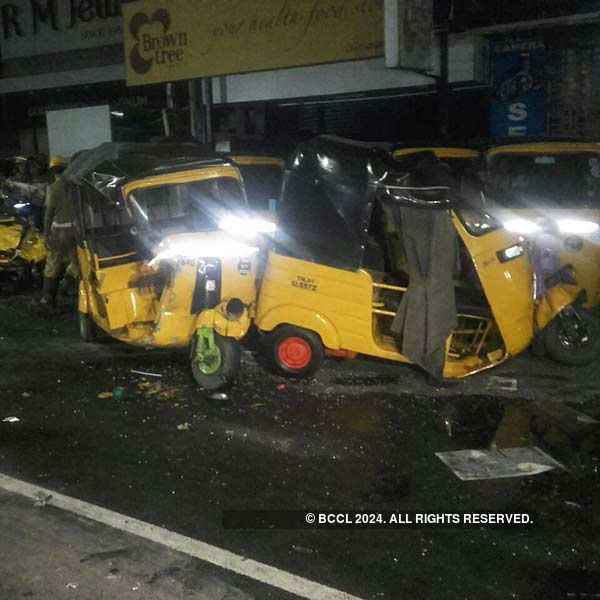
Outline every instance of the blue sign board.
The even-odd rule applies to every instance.
[[[547,127],[546,49],[542,40],[526,40],[528,41],[508,42],[495,44],[492,50],[493,97],[491,111],[491,135],[495,137],[545,134]]]

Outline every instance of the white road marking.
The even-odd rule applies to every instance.
[[[0,488],[36,500],[42,497],[46,498],[46,504],[96,521],[117,529],[130,533],[180,552],[304,598],[311,600],[362,600],[355,596],[301,577],[266,564],[252,560],[206,543],[127,516],[8,476],[0,473]]]

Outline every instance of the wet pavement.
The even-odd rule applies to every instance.
[[[594,416],[600,420],[600,373],[596,365],[572,369],[527,354],[456,384],[435,387],[417,368],[374,360],[329,361],[313,380],[295,381],[272,375],[257,359],[251,345],[243,354],[243,374],[224,399],[199,390],[190,376],[186,352],[145,351],[106,339],[90,345],[80,341],[73,311],[51,321],[37,316],[28,298],[0,301],[0,472],[186,535],[366,599],[427,598],[600,598],[600,434]],[[483,512],[531,512],[535,517],[534,526],[508,529],[485,526],[361,529],[224,529],[223,510],[324,510],[444,513]],[[566,466],[537,476],[462,482],[434,453],[454,450],[537,446]],[[293,598],[280,590],[243,588],[252,598]],[[109,395],[118,387],[123,388],[122,398]],[[154,378],[131,370],[162,375]],[[18,422],[2,422],[12,415]]]

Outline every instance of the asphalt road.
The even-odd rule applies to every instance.
[[[0,301],[0,472],[173,531],[365,599],[428,598],[600,598],[600,437],[596,423],[586,417],[600,417],[600,374],[596,364],[576,370],[526,355],[455,385],[435,388],[417,368],[371,360],[329,361],[312,381],[291,381],[269,373],[250,347],[244,352],[242,373],[226,398],[214,397],[194,386],[184,352],[143,351],[107,339],[89,345],[79,341],[73,307],[54,321],[39,317],[26,297]],[[385,528],[225,528],[224,510],[321,510],[411,513],[528,512],[535,516],[535,526],[504,528],[476,525],[445,527],[389,526]],[[462,482],[434,453],[465,449],[485,449],[491,447],[538,446],[566,467],[535,476]],[[291,594],[224,571],[214,576],[249,598],[294,598]],[[33,563],[26,563],[27,579],[9,579],[13,596],[47,597],[38,588],[23,587],[35,575]],[[0,556],[6,555],[18,535],[0,537]],[[181,596],[199,592],[174,578]],[[20,528],[28,528],[27,511],[20,505]],[[125,389],[122,399],[108,396],[117,385]],[[147,593],[152,592],[151,576],[142,579]],[[141,376],[131,370],[155,373],[162,377]],[[13,572],[10,560],[0,571]]]

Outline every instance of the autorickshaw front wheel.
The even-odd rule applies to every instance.
[[[222,336],[210,329],[200,328],[194,335],[191,346],[191,364],[192,374],[198,385],[207,390],[216,390],[227,386],[232,383],[240,370],[241,354],[239,342],[232,338]]]
[[[600,355],[600,322],[597,316],[587,310],[573,306],[569,306],[559,313],[542,331],[546,351],[550,357],[560,363],[572,366],[581,366],[590,363]]]
[[[317,334],[307,329],[289,325],[285,325],[275,330],[267,339],[267,343],[272,364],[280,372],[285,375],[295,377],[307,377],[315,373],[322,364],[324,357],[324,349],[321,340]]]

